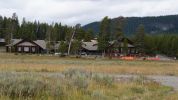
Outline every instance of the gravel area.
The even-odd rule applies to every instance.
[[[174,88],[174,90],[178,91],[178,76],[163,76],[159,75],[161,76],[157,75],[148,75],[144,76],[147,77],[147,78],[159,83],[165,86],[169,86]],[[127,79],[140,77],[137,75],[115,75],[113,76],[119,79],[122,79],[120,78],[125,79],[123,78]]]

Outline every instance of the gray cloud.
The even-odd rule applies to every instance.
[[[0,14],[3,16],[11,16],[13,12],[17,13],[20,19],[22,19],[22,17],[26,17],[27,20],[34,21],[35,19],[44,22],[52,23],[53,22],[61,22],[64,24],[73,25],[77,23],[86,24],[90,22],[95,21],[101,20],[104,16],[108,16],[112,18],[120,16],[154,16],[163,15],[176,14],[178,11],[178,5],[177,7],[178,0],[1,0],[0,3]]]

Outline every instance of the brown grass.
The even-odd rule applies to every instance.
[[[151,61],[123,61],[116,59],[112,60],[106,59],[100,60],[102,59],[96,59],[98,60],[92,59],[86,59],[66,58],[62,58],[51,56],[28,55],[24,55],[4,54],[0,54],[0,70],[3,71],[15,71],[22,72],[26,71],[43,72],[61,72],[68,69],[82,69],[87,71],[104,73],[121,74],[136,74],[153,75],[151,74],[158,75],[178,75],[178,63],[177,61],[171,62]]]

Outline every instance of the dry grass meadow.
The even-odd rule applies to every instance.
[[[2,54],[1,52],[0,57],[0,70],[3,71],[8,71],[27,72],[60,72],[64,71],[68,69],[80,69],[91,72],[105,73],[116,74],[129,74],[148,75],[178,75],[178,62],[176,61],[169,62],[167,61],[123,61],[116,59],[111,60],[107,59],[95,59],[67,58],[63,58],[48,56],[27,55]]]
[[[140,77],[136,79],[116,81],[113,77],[107,76],[107,74],[127,74],[150,75],[178,75],[178,61],[171,62],[137,61],[123,61],[116,59],[111,60],[107,59],[89,59],[73,58],[65,57],[67,58],[62,58],[51,56],[27,55],[21,55],[7,54],[1,53],[0,56],[0,100],[151,100],[178,100],[178,93],[171,88],[172,87],[163,86],[158,83],[154,82],[143,77]],[[63,77],[57,73],[62,73]],[[90,74],[94,72],[96,74]]]

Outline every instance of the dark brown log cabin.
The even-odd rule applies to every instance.
[[[23,53],[44,53],[46,50],[46,44],[44,40],[39,40],[33,41],[26,39],[20,40],[22,39],[15,39],[11,41],[13,42],[12,43],[8,45],[6,45],[6,51],[8,52]]]
[[[138,54],[138,52],[136,48],[137,47],[135,47],[133,42],[127,38],[121,38],[120,39],[110,42],[110,46],[108,47],[107,54],[109,56],[117,57],[120,56],[124,56],[122,55],[127,56],[134,56]],[[125,49],[124,44],[124,40],[126,39],[127,42],[127,46],[126,44],[127,51],[124,51],[124,47]]]

